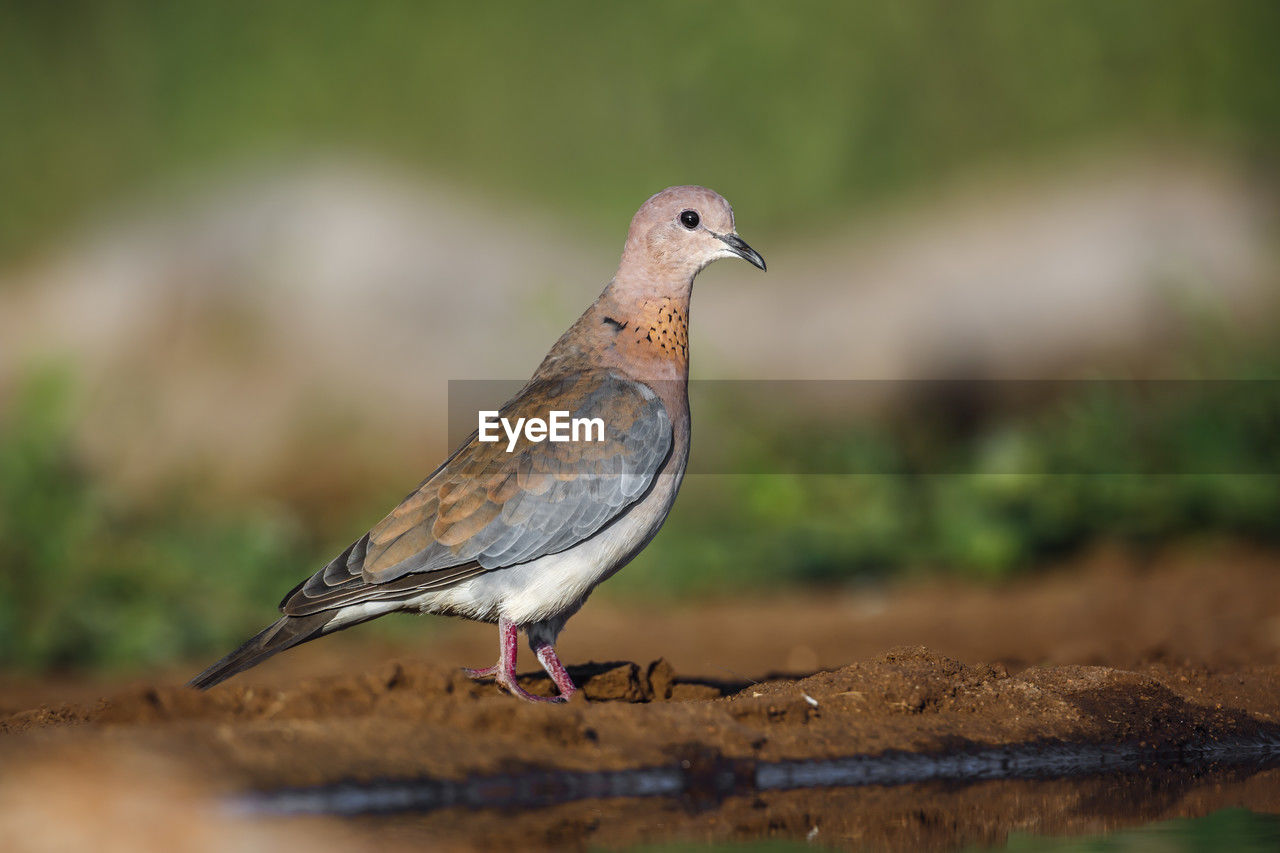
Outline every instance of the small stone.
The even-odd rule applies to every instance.
[[[660,658],[650,664],[647,673],[653,700],[666,700],[671,698],[675,679],[675,671],[671,664],[664,658]]]
[[[638,664],[627,662],[593,676],[582,685],[582,692],[591,701],[617,701],[640,702],[646,701],[647,697],[641,684]]]

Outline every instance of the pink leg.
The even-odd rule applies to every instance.
[[[550,676],[557,687],[563,700],[567,700],[577,689],[566,669],[559,659],[553,646],[549,643],[545,643],[538,646],[535,650],[536,655],[545,670]]]
[[[541,697],[529,693],[519,686],[516,676],[516,667],[518,648],[518,629],[515,624],[500,618],[499,625],[500,652],[498,661],[494,666],[480,670],[464,670],[473,677],[492,677],[512,694],[527,701],[536,702],[559,702],[566,701],[567,696],[553,697]],[[552,658],[559,667],[559,662],[551,651]],[[553,679],[559,687],[560,682],[553,673]],[[567,672],[563,677],[568,680]]]

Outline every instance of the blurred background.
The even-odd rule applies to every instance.
[[[675,183],[707,184],[733,201],[741,234],[769,260],[769,274],[723,262],[700,276],[693,302],[694,469],[666,529],[636,562],[596,594],[626,607],[894,582],[1004,584],[1107,543],[1143,554],[1225,540],[1269,553],[1280,537],[1280,328],[1276,209],[1280,119],[1280,5],[1266,1],[921,2],[428,4],[424,3],[2,3],[0,11],[0,667],[9,672],[126,672],[216,656],[272,618],[279,597],[375,521],[446,454],[449,380],[522,379],[612,274],[630,215],[648,195]],[[381,620],[352,635],[422,637],[425,620]],[[820,393],[770,396],[790,381],[826,380]],[[1130,393],[1137,379],[1158,381],[1156,398]]]

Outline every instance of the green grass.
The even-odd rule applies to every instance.
[[[637,196],[676,182],[699,182],[719,188],[750,214],[752,232],[799,233],[978,169],[1024,163],[1082,147],[1203,140],[1273,160],[1280,123],[1280,6],[1266,0],[1208,3],[1198,0],[1005,0],[765,4],[752,2],[611,4],[564,2],[487,4],[248,2],[205,4],[86,2],[0,4],[0,260],[25,257],[85,216],[149,192],[250,164],[286,164],[318,152],[348,152],[551,207],[603,240],[634,209]]]

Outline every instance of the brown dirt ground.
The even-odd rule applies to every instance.
[[[348,821],[232,819],[218,809],[215,795],[244,789],[424,775],[447,778],[536,767],[589,770],[668,765],[693,749],[733,759],[768,760],[874,754],[890,750],[941,753],[987,745],[1042,743],[1128,743],[1162,746],[1236,738],[1280,739],[1280,555],[1209,546],[1146,559],[1111,551],[1001,587],[917,585],[663,606],[594,601],[573,621],[560,646],[566,660],[621,660],[570,667],[586,694],[565,706],[529,706],[463,676],[457,667],[488,662],[497,648],[492,627],[457,625],[428,632],[431,657],[355,630],[290,652],[206,694],[182,688],[183,670],[128,684],[58,680],[0,682],[0,802],[0,837],[24,838],[33,850],[111,837],[123,850],[180,843],[188,849],[266,846],[281,838],[322,850],[332,847],[397,849],[430,841],[454,847],[618,845],[667,839],[726,840],[779,836],[853,846],[912,848],[999,843],[1010,831],[1078,833],[1235,805],[1280,812],[1280,771],[1222,771],[1206,785],[1203,772],[1054,781],[873,787],[733,796],[710,807],[664,800],[579,802],[514,815],[450,809],[424,815]],[[531,675],[523,681],[534,692],[550,692],[547,679]]]

